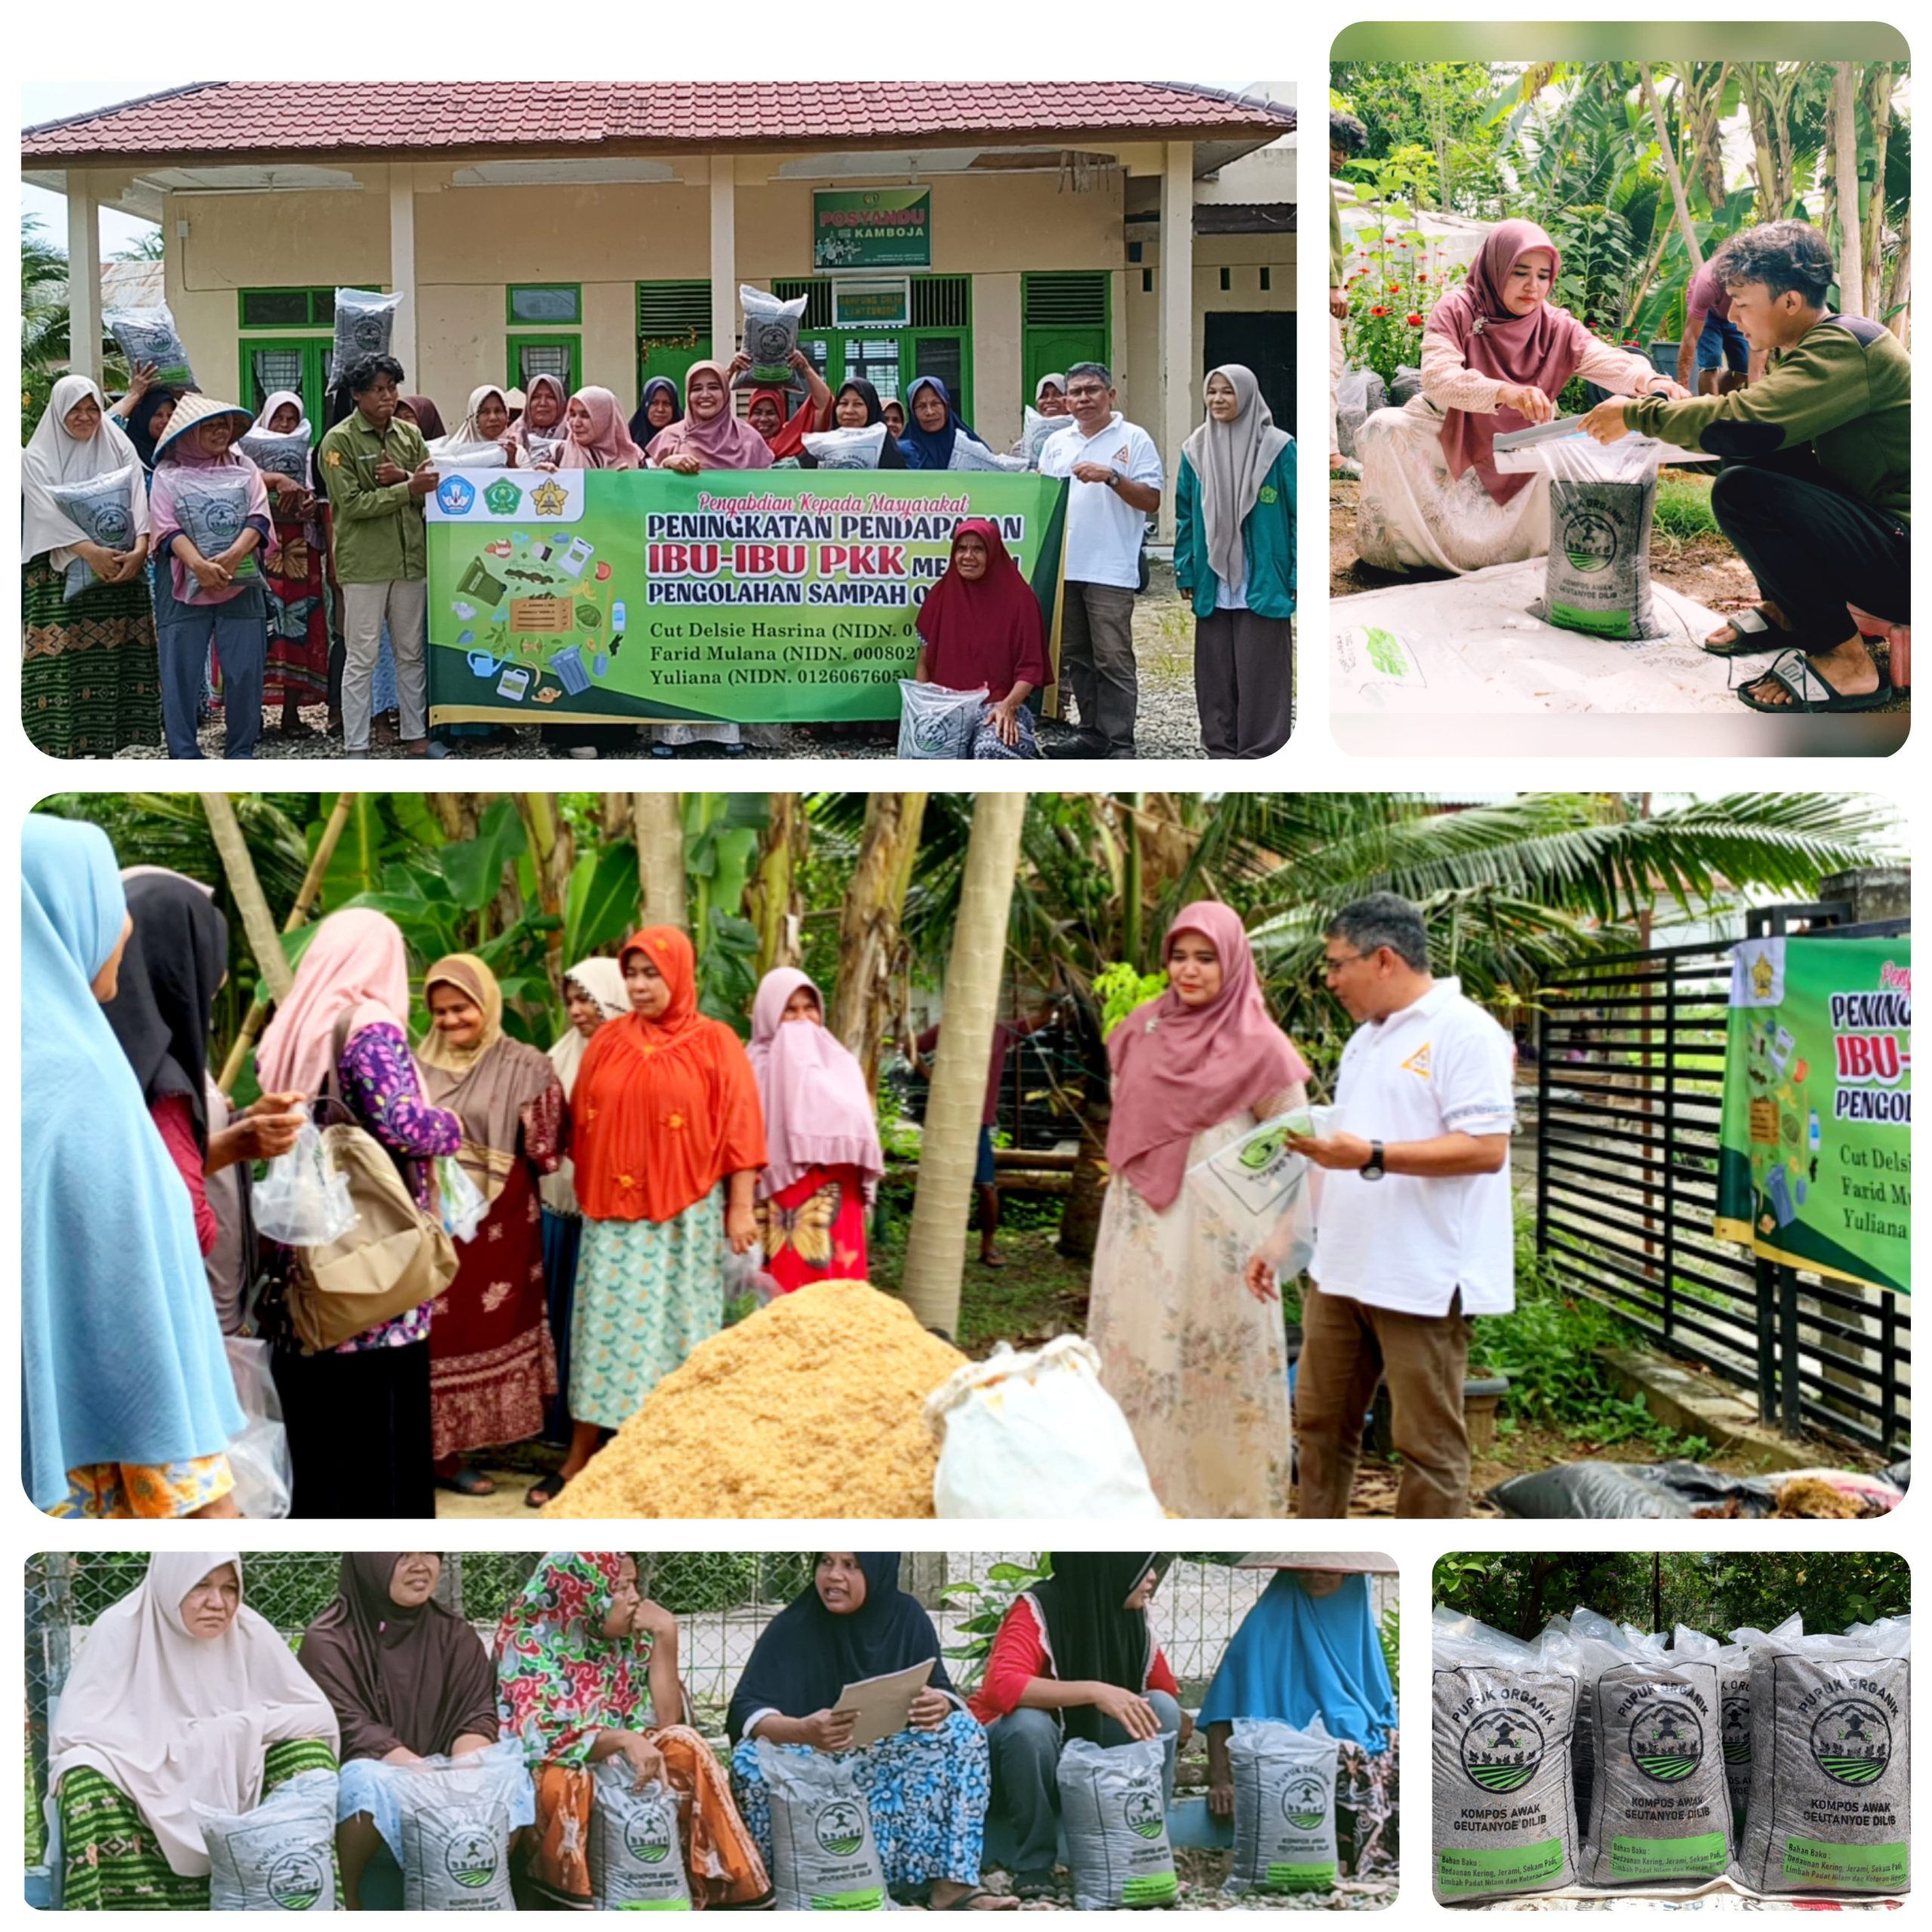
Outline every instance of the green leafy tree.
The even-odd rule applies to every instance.
[[[1333,104],[1357,114],[1370,131],[1368,157],[1373,162],[1407,145],[1420,146],[1433,156],[1435,189],[1429,205],[1471,215],[1491,215],[1506,189],[1497,165],[1503,144],[1497,115],[1505,70],[1482,62],[1337,62],[1331,69]]]

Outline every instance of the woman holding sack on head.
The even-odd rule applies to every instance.
[[[432,1756],[466,1757],[496,1743],[500,1735],[494,1669],[489,1650],[469,1623],[433,1599],[444,1563],[440,1555],[423,1552],[346,1552],[341,1556],[337,1595],[306,1629],[299,1647],[299,1663],[325,1696],[341,1727],[341,1783],[338,1803],[337,1854],[348,1909],[359,1909],[360,1879],[379,1846],[385,1843],[399,1865],[403,1863],[401,1811],[392,1776]],[[534,1807],[527,1783],[509,1820],[513,1829],[534,1823]]]
[[[137,451],[115,421],[109,421],[101,389],[87,377],[69,374],[55,382],[47,408],[22,455],[22,720],[30,740],[54,757],[110,757],[126,746],[155,744],[161,737],[160,682],[152,604],[144,572],[149,545],[150,512]],[[54,487],[82,483],[129,469],[128,545],[115,551],[94,542],[60,509],[49,492]],[[78,558],[94,572],[88,588],[71,601],[65,596],[65,571]]]
[[[667,1610],[641,1595],[635,1558],[626,1554],[554,1552],[546,1555],[502,1620],[494,1641],[499,1712],[503,1734],[521,1740],[536,1788],[536,1841],[525,1873],[529,1883],[558,1903],[582,1909],[592,1897],[588,1854],[594,1792],[592,1766],[620,1758],[635,1774],[635,1789],[658,1781],[678,1795],[684,1860],[695,1907],[748,1909],[765,1904],[771,1890],[764,1864],[733,1801],[727,1779],[709,1746],[688,1721],[689,1702],[678,1673],[678,1626]]]
[[[1560,253],[1548,234],[1534,222],[1511,219],[1490,231],[1464,282],[1438,300],[1421,335],[1421,393],[1402,408],[1376,411],[1357,432],[1362,476],[1356,519],[1356,551],[1364,561],[1386,570],[1426,568],[1462,573],[1547,554],[1550,534],[1547,474],[1500,471],[1492,447],[1496,435],[1552,420],[1563,387],[1577,376],[1623,395],[1687,394],[1641,356],[1602,341],[1549,297],[1560,268]]]
[[[872,1102],[858,1060],[826,1029],[820,989],[796,968],[780,968],[766,974],[755,994],[749,1057],[757,1084],[770,1159],[758,1182],[757,1213],[768,1275],[786,1292],[823,1280],[868,1278],[866,1216],[885,1169]]]
[[[280,730],[284,737],[311,735],[299,715],[303,706],[325,704],[329,695],[328,629],[325,568],[328,544],[312,472],[312,460],[303,478],[264,469],[262,477],[268,493],[274,541],[263,564],[269,636],[264,700],[281,706]],[[253,434],[312,436],[299,394],[284,389],[269,395],[253,424]]]
[[[435,1306],[430,1330],[432,1447],[438,1485],[472,1497],[494,1493],[491,1479],[460,1462],[463,1453],[525,1440],[541,1432],[546,1398],[558,1391],[556,1363],[546,1317],[538,1182],[561,1164],[568,1131],[566,1099],[554,1068],[541,1051],[504,1035],[502,990],[492,971],[472,954],[454,954],[435,962],[424,976],[424,995],[432,1024],[417,1053],[429,1102],[458,1116],[463,1127],[457,1162],[488,1205],[472,1235],[457,1244],[458,1272]]]
[[[1163,1506],[1189,1517],[1278,1516],[1287,1513],[1291,1478],[1291,1434],[1284,1332],[1277,1293],[1251,1290],[1244,1272],[1253,1243],[1186,1183],[1187,1172],[1266,1120],[1305,1103],[1308,1066],[1269,1017],[1242,922],[1229,906],[1203,901],[1183,909],[1163,943],[1168,989],[1123,1019],[1109,1039],[1113,1099],[1106,1152],[1111,1174],[1094,1263],[1088,1337],[1102,1356],[1102,1382],[1124,1411]]]
[[[278,1786],[303,1772],[335,1770],[340,1727],[328,1700],[270,1623],[242,1601],[242,1557],[232,1552],[155,1552],[140,1585],[99,1616],[88,1631],[49,1727],[48,1778],[59,1822],[63,1910],[208,1910],[211,1863],[196,1804],[233,1814],[251,1811]]]
[[[562,1393],[550,1404],[546,1439],[568,1444],[571,1438],[568,1398],[570,1330],[583,1225],[573,1163],[567,1155],[555,1170],[539,1183],[547,1312]],[[563,988],[568,1025],[547,1054],[568,1103],[572,1100],[586,1048],[601,1026],[631,1011],[622,968],[615,959],[591,958],[570,968]],[[561,1485],[546,1477],[526,1493],[526,1505],[537,1509],[549,1501]]]
[[[695,955],[689,936],[677,928],[654,926],[633,934],[620,953],[632,1011],[600,1028],[583,1056],[573,1110],[577,1195],[585,1218],[571,1337],[570,1395],[574,1438],[559,1480],[574,1479],[596,1450],[601,1431],[619,1428],[660,1380],[723,1326],[724,1247],[742,1255],[758,1243],[754,1189],[768,1158],[755,1077],[735,1032],[698,1011]]]
[[[1291,729],[1294,687],[1293,629],[1296,593],[1294,441],[1276,427],[1251,371],[1229,364],[1210,371],[1205,383],[1207,419],[1184,442],[1177,490],[1176,581],[1195,615],[1195,681],[1204,746],[1209,757],[1254,758],[1270,755],[1287,742]]]
[[[390,1154],[419,1209],[428,1217],[440,1214],[432,1164],[438,1156],[457,1154],[464,1136],[461,1116],[431,1103],[407,1036],[410,996],[407,954],[401,931],[383,913],[353,906],[327,916],[315,930],[289,992],[264,1030],[257,1054],[258,1079],[265,1089],[332,1100]],[[278,1337],[274,1363],[295,1476],[292,1516],[389,1518],[434,1516],[430,1336],[432,1297],[376,1323],[331,1348],[306,1349],[290,1322]]]
[[[1039,601],[1009,554],[992,518],[963,518],[955,528],[947,571],[928,592],[915,622],[920,645],[914,680],[961,692],[986,688],[989,697],[971,745],[974,758],[1023,758],[1038,756],[1038,740],[1028,697],[1054,682]]]
[[[810,357],[801,349],[794,348],[788,360],[804,383],[808,394],[796,411],[786,415],[787,389],[784,385],[766,383],[752,389],[747,407],[746,421],[766,440],[774,463],[803,457],[804,434],[823,431],[832,426],[835,406],[834,396]],[[751,368],[750,358],[740,349],[729,364],[727,374],[733,379]]]
[[[885,1881],[896,1894],[928,1890],[930,1910],[1014,1909],[1018,1903],[979,1888],[983,1829],[990,1792],[986,1734],[949,1682],[934,1625],[917,1598],[899,1588],[900,1555],[837,1552],[817,1555],[812,1581],[761,1632],[731,1698],[728,1718],[733,1783],[752,1834],[769,1862],[773,1838],[771,1797],[760,1747],[807,1755],[815,1751],[836,1757],[850,1769],[866,1801]],[[932,1668],[924,1687],[914,1694],[905,1728],[855,1750],[851,1747],[853,1716],[834,1708],[848,1687],[929,1663]]]

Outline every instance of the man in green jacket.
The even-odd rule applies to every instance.
[[[346,752],[365,755],[369,749],[372,689],[385,618],[393,651],[405,748],[415,755],[426,755],[426,549],[423,500],[439,482],[419,429],[395,415],[403,366],[389,355],[371,355],[354,364],[347,378],[355,411],[325,433],[317,448],[317,466],[331,506],[337,577],[343,589],[346,655],[342,700]]]
[[[1358,475],[1360,468],[1343,454],[1340,444],[1337,386],[1346,367],[1342,326],[1349,312],[1345,279],[1346,254],[1334,180],[1352,158],[1366,152],[1369,137],[1365,125],[1352,115],[1332,109],[1330,113],[1329,266],[1328,307],[1330,314],[1329,458],[1331,475]]]
[[[1867,649],[1847,607],[1900,625],[1909,618],[1910,359],[1890,332],[1865,318],[1832,314],[1825,305],[1835,266],[1823,237],[1807,223],[1785,219],[1734,235],[1712,260],[1712,273],[1731,298],[1731,316],[1754,349],[1770,352],[1765,375],[1742,391],[1682,400],[1611,398],[1582,419],[1584,429],[1606,445],[1635,432],[1724,459],[1712,491],[1712,511],[1721,530],[1755,574],[1763,601],[1706,641],[1706,648],[1724,657],[1762,649],[1780,628],[1790,643],[1765,675],[1738,690],[1740,700],[1755,711],[1866,711],[1890,701],[1894,693]]]

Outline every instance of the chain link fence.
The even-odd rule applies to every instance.
[[[702,1729],[721,1731],[724,1704],[765,1623],[811,1580],[812,1552],[697,1552],[638,1556],[641,1587],[680,1620],[680,1666]],[[40,1858],[48,1719],[94,1620],[140,1583],[149,1560],[143,1552],[38,1555],[26,1563],[25,1684],[28,1762],[27,1863]],[[1235,1629],[1271,1579],[1272,1571],[1238,1569],[1232,1555],[1177,1557],[1164,1578],[1151,1612],[1158,1638],[1189,1702],[1198,1700]],[[979,1604],[956,1586],[989,1583],[999,1603],[1017,1579],[993,1574],[1001,1564],[1030,1572],[1038,1560],[1034,1552],[909,1553],[902,1560],[901,1583],[928,1605],[949,1653],[971,1644],[962,1628]],[[294,1642],[335,1595],[341,1558],[337,1552],[254,1554],[244,1558],[245,1601]],[[534,1571],[537,1552],[447,1554],[438,1598],[491,1641],[500,1617]],[[1395,1578],[1377,1576],[1370,1581],[1378,1628],[1395,1601]],[[955,1681],[970,1689],[977,1663],[951,1665]]]

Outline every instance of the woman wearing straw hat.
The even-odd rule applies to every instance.
[[[175,607],[157,624],[165,730],[170,755],[177,758],[201,758],[195,728],[202,672],[211,645],[221,672],[226,717],[226,756],[252,758],[260,730],[267,643],[267,606],[257,552],[269,544],[272,528],[266,490],[259,469],[232,445],[254,425],[248,410],[192,392],[181,398],[156,445],[151,507],[157,568],[170,570]]]

